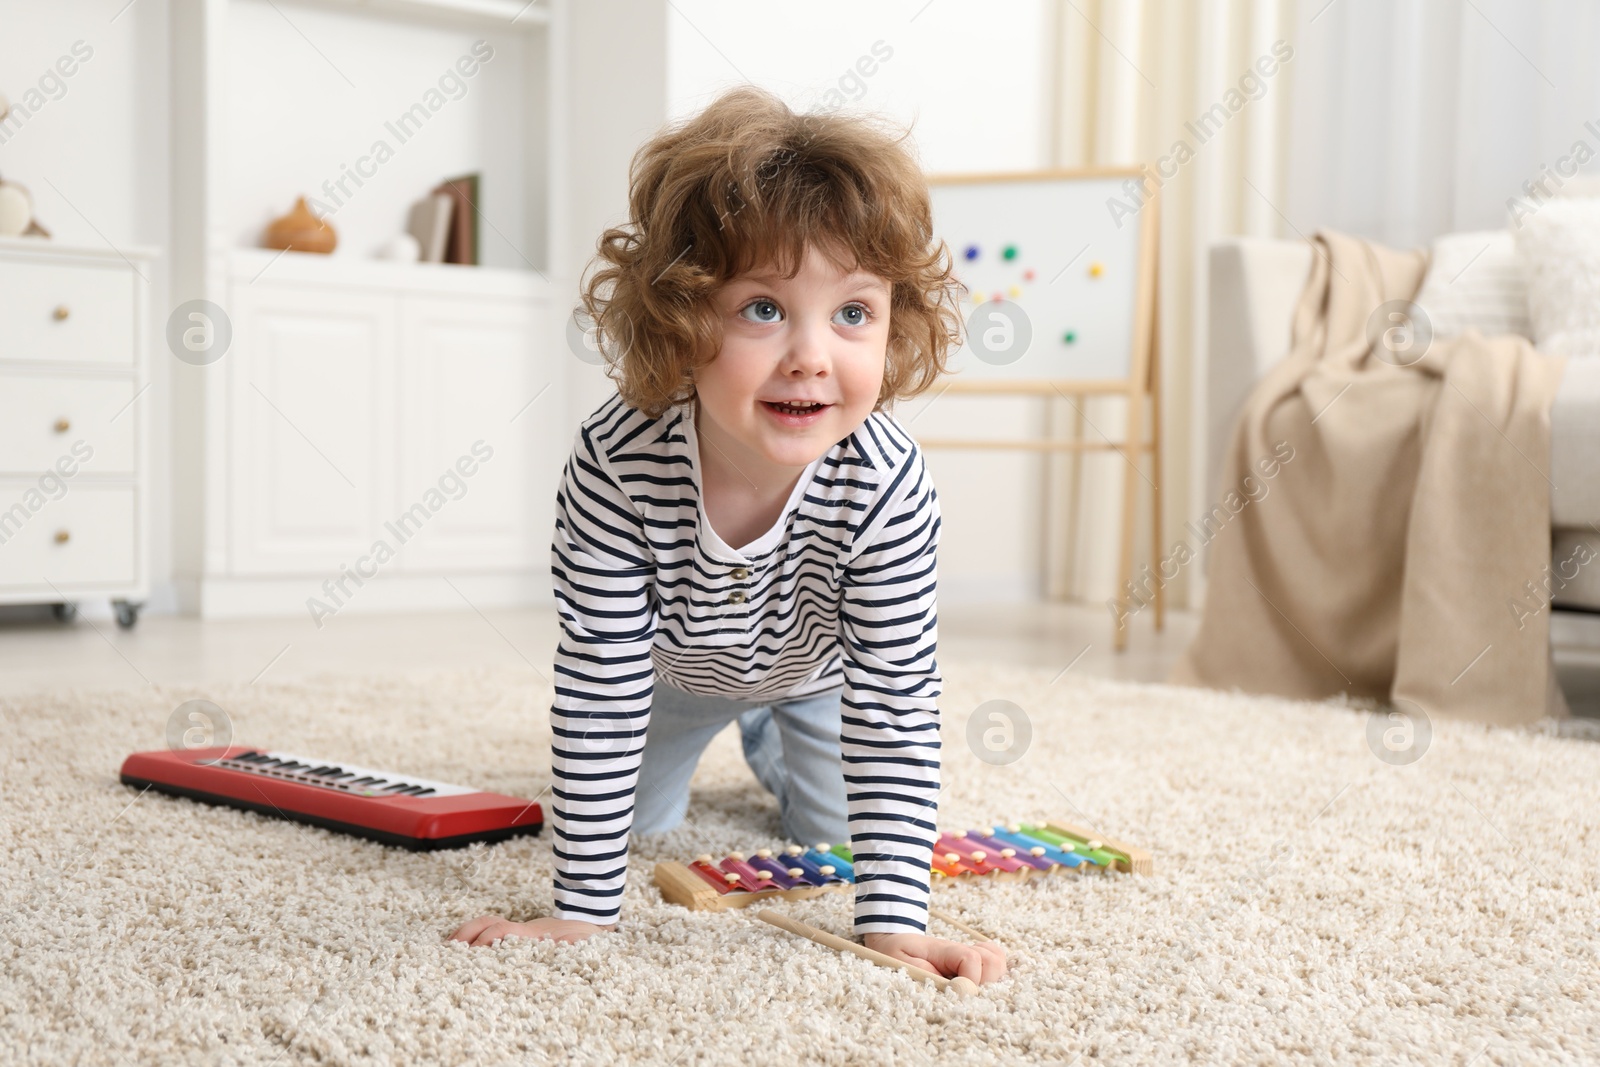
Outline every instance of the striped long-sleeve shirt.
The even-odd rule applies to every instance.
[[[555,660],[552,761],[556,915],[605,925],[619,920],[634,799],[656,676],[689,693],[744,699],[803,696],[841,687],[841,749],[856,877],[856,933],[925,931],[940,768],[936,607],[936,554],[941,523],[937,494],[915,441],[891,415],[879,411],[816,459],[801,476],[776,526],[737,551],[723,542],[704,515],[693,400],[652,419],[613,396],[579,426],[558,494],[551,570],[562,629]]]

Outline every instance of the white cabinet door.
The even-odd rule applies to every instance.
[[[381,535],[394,507],[394,434],[397,298],[390,295],[274,284],[265,279],[231,288],[234,347],[220,364],[228,370],[231,558],[235,574],[319,574],[337,578],[339,566],[362,556]]]
[[[530,467],[545,436],[540,428],[556,410],[547,353],[540,352],[545,309],[523,303],[465,297],[416,297],[405,299],[401,312],[400,501],[408,541],[398,564],[405,569],[462,571],[543,566],[549,549],[533,534],[536,505]]]

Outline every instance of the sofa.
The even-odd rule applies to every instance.
[[[1208,498],[1217,495],[1221,464],[1237,414],[1259,376],[1289,351],[1292,314],[1311,267],[1313,250],[1306,242],[1234,237],[1214,244],[1209,251],[1208,348],[1205,376],[1205,432],[1210,482],[1205,486]],[[1551,454],[1550,458],[1552,549],[1550,604],[1556,609],[1600,613],[1600,354],[1593,357],[1569,357],[1561,385],[1551,410]]]

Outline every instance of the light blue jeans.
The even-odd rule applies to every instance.
[[[791,841],[809,846],[818,842],[849,843],[847,807],[840,748],[842,687],[812,696],[767,702],[692,695],[665,682],[657,675],[654,685],[650,718],[635,797],[634,834],[655,833],[677,828],[687,815],[690,781],[703,752],[714,736],[731,722],[738,721],[745,760],[761,784],[778,799],[784,835]]]

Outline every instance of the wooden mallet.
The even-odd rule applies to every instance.
[[[978,985],[966,977],[947,978],[861,945],[813,927],[805,923],[769,909],[761,909],[756,913],[758,918],[790,933],[845,953],[850,953],[882,966],[903,970],[918,980],[931,982],[941,989],[953,989],[961,995],[970,996],[978,992]]]

